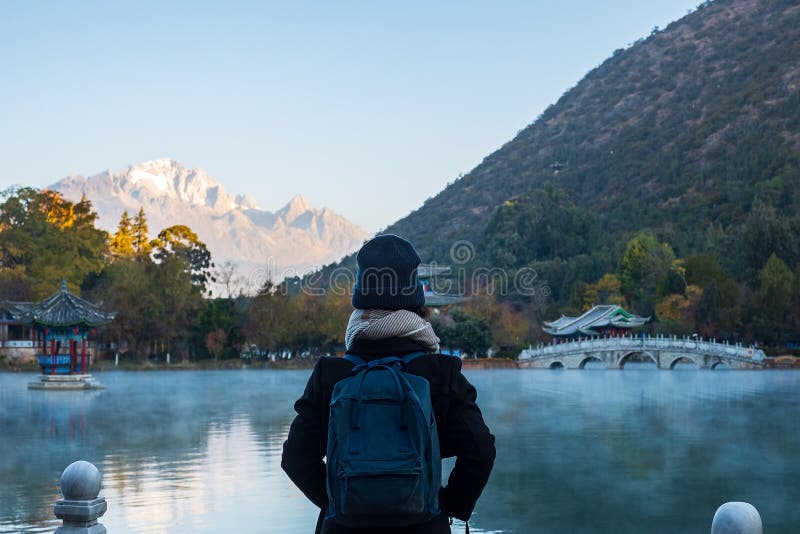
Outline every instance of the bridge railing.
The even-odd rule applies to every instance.
[[[683,351],[745,361],[752,361],[761,362],[766,358],[763,351],[752,346],[745,346],[739,343],[730,344],[726,341],[721,342],[714,339],[708,340],[697,338],[670,336],[612,336],[608,337],[587,338],[575,341],[558,343],[554,340],[551,344],[543,344],[523,350],[519,356],[519,360],[553,357],[576,353],[594,352],[605,350],[624,350],[628,349],[639,352],[648,350],[661,351],[667,350],[676,351]]]

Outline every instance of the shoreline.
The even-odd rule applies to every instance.
[[[297,359],[270,361],[247,361],[236,359],[215,361],[211,360],[207,361],[181,362],[171,364],[147,362],[138,363],[128,362],[115,366],[113,361],[103,361],[90,367],[90,373],[100,373],[117,371],[134,372],[163,371],[234,370],[262,369],[267,370],[311,370],[319,359]],[[508,358],[483,358],[462,360],[462,370],[506,370],[510,369],[521,370],[530,370],[518,366],[517,362]],[[20,373],[36,375],[42,374],[39,366],[34,364],[11,365],[6,361],[0,361],[0,373]],[[799,370],[798,366],[769,365],[757,370],[762,371]]]
[[[139,372],[156,371],[224,370],[255,369],[283,369],[287,370],[312,369],[317,359],[279,360],[275,362],[267,361],[257,361],[245,363],[238,359],[232,360],[181,362],[168,364],[161,362],[157,363],[149,362],[136,363],[130,362],[122,362],[117,366],[111,361],[102,361],[89,366],[89,373],[101,373],[111,371]],[[41,374],[41,368],[36,364],[11,365],[3,360],[0,364],[0,372],[7,373]]]
[[[122,362],[116,367],[113,361],[104,360],[90,366],[90,372],[125,371],[135,372],[158,371],[218,370],[257,369],[286,370],[312,369],[319,358],[310,359],[294,359],[270,361],[246,361],[239,359],[221,360],[217,361],[209,360],[173,363],[169,364],[162,362],[157,363],[148,361],[139,363],[129,362]],[[478,358],[462,360],[462,368],[471,370],[478,369],[518,369],[515,361],[507,358]],[[36,364],[11,365],[6,361],[0,361],[0,372],[9,373],[41,374],[40,367]]]

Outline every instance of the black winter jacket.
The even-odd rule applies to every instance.
[[[409,363],[408,372],[424,377],[429,381],[442,458],[456,456],[456,462],[445,487],[440,490],[440,506],[442,514],[428,523],[412,528],[407,527],[381,530],[369,529],[371,533],[437,534],[450,532],[448,516],[468,520],[488,478],[495,459],[494,437],[490,432],[476,403],[476,391],[461,372],[461,359],[438,354],[422,356]],[[295,404],[296,415],[283,448],[282,468],[303,493],[321,510],[316,530],[317,534],[337,534],[364,533],[364,529],[353,529],[344,527],[324,518],[328,503],[324,457],[326,453],[329,407],[335,382],[351,375],[352,364],[343,358],[323,357],[317,363],[302,395]],[[368,360],[393,355],[401,355],[422,350],[420,346],[406,338],[385,340],[356,342],[350,351]]]

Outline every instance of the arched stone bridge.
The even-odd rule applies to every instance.
[[[723,364],[732,369],[751,369],[764,367],[765,355],[761,349],[712,340],[659,336],[588,338],[584,340],[532,347],[521,351],[518,360],[518,366],[524,368],[554,368],[583,369],[588,362],[603,362],[608,369],[621,369],[630,361],[654,362],[661,369],[673,369],[677,363],[693,363],[698,368],[713,369]]]

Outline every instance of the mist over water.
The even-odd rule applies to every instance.
[[[642,368],[619,371],[467,371],[468,378],[478,387],[480,405],[497,439],[498,453],[496,467],[470,524],[475,532],[665,532],[708,532],[715,508],[724,501],[743,500],[753,503],[762,514],[765,532],[797,532],[800,513],[800,371],[662,371]],[[0,532],[53,532],[59,524],[52,515],[52,506],[59,497],[58,479],[63,468],[78,458],[94,462],[104,474],[101,494],[110,502],[102,521],[110,533],[145,532],[312,532],[317,511],[280,471],[281,446],[293,416],[292,403],[301,394],[310,371],[189,371],[97,374],[108,390],[93,392],[40,392],[25,389],[32,375],[0,374]]]

